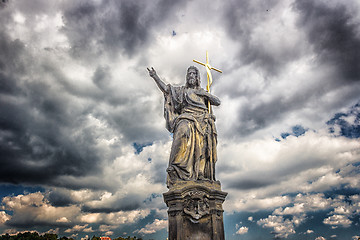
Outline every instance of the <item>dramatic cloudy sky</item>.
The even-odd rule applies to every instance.
[[[183,85],[186,69],[194,59],[205,62],[205,51],[209,51],[211,64],[224,72],[213,74],[212,92],[221,99],[222,105],[214,109],[219,136],[217,176],[228,196],[224,204],[224,220],[227,239],[269,239],[276,238],[299,239],[357,239],[360,233],[360,2],[356,0],[233,0],[226,1],[113,0],[57,0],[1,0],[0,8],[0,234],[32,230],[80,238],[94,235],[123,236],[134,235],[148,239],[167,239],[167,210],[161,194],[166,192],[165,175],[172,138],[165,128],[163,116],[163,96],[147,73],[146,67],[154,67],[165,82]],[[200,67],[204,88],[205,70]]]

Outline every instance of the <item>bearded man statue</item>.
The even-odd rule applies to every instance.
[[[169,132],[173,133],[173,139],[167,172],[167,186],[169,188],[178,181],[215,181],[215,164],[217,160],[217,152],[216,148],[217,142],[217,134],[215,126],[215,117],[207,107],[213,105],[217,106],[220,105],[220,99],[204,90],[200,85],[200,76],[199,71],[195,66],[190,66],[187,70],[185,86],[174,86],[170,84],[165,84],[158,76],[154,68],[148,69],[150,75],[164,95],[164,116],[166,120],[166,127]]]

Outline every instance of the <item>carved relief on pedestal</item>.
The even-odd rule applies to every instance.
[[[194,223],[198,223],[201,218],[209,214],[210,214],[209,197],[206,193],[199,191],[194,190],[194,191],[187,192],[187,193],[184,197],[185,201],[184,202],[184,213],[188,215],[189,216],[189,220]]]

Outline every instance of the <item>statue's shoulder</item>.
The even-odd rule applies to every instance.
[[[169,90],[170,88],[170,92],[172,95],[176,95],[183,94],[186,88],[185,87],[185,86],[174,85],[168,84]]]

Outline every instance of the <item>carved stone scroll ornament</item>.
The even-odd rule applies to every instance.
[[[189,216],[189,220],[194,223],[199,223],[199,220],[203,217],[209,214],[210,214],[209,197],[207,194],[199,191],[191,191],[187,193],[188,194],[184,197],[185,201],[184,208],[184,213],[188,215]]]

